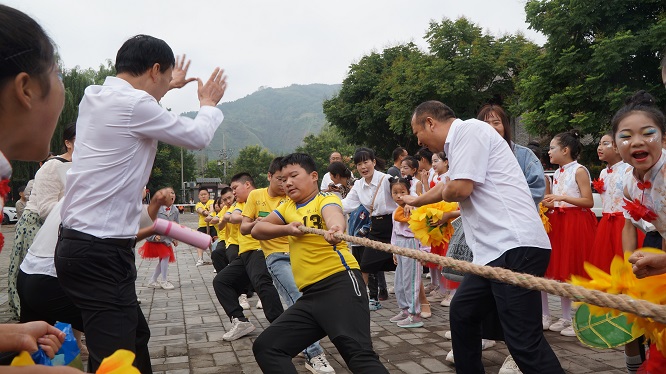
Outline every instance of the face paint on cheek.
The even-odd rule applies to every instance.
[[[622,146],[629,146],[629,140],[623,140],[621,143]]]
[[[661,139],[657,136],[656,132],[655,134],[647,135],[645,137],[645,141],[649,143],[661,142]]]

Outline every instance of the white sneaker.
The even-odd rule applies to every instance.
[[[440,305],[445,307],[449,307],[453,298],[454,295],[450,293],[448,293],[441,302]]]
[[[565,328],[561,331],[560,332],[561,335],[569,337],[575,337],[576,335],[575,331],[572,325],[570,324],[569,326]]]
[[[245,294],[241,294],[238,300],[241,307],[245,310],[249,310],[250,308],[250,306],[247,299],[247,295]]]
[[[542,320],[543,330],[545,331],[549,330],[550,326],[552,325],[552,321],[550,316],[546,315],[542,315]]]
[[[445,359],[445,360],[454,364],[455,364],[453,351],[451,350],[447,355]]]
[[[522,374],[522,373],[515,362],[511,355],[509,355],[505,360],[503,364],[498,373],[499,374]]]
[[[236,340],[250,333],[255,330],[255,326],[250,322],[245,322],[238,319],[234,318],[232,322],[232,329],[223,335],[223,340],[227,341],[231,341]]]
[[[560,318],[558,321],[550,325],[549,330],[552,331],[556,332],[560,332],[571,326],[571,321],[570,321]]]
[[[427,279],[431,279],[431,274],[430,273],[426,273],[425,278]]]
[[[159,282],[155,281],[156,282],[150,282],[147,286],[151,288],[161,288],[161,286]]]
[[[395,288],[393,286],[389,286],[391,287],[388,287],[387,291],[389,292],[387,293],[394,294],[395,294]]]
[[[263,308],[261,300],[258,300],[256,304],[256,308],[258,309],[262,309]]]
[[[452,335],[451,331],[446,331],[444,335],[445,338],[449,340],[452,340]]]
[[[173,284],[168,281],[164,281],[159,283],[161,288],[165,289],[166,290],[171,290],[175,288]]]
[[[311,372],[316,374],[335,373],[335,371],[329,363],[326,358],[324,352],[319,355],[314,357],[309,360],[306,360],[305,366],[307,370]]]
[[[197,267],[205,265],[204,264],[203,258],[199,258],[196,263],[196,265]]]
[[[492,340],[482,339],[482,350],[485,350],[490,348],[496,345],[496,341],[494,340]]]

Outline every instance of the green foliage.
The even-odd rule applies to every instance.
[[[639,89],[645,89],[662,102],[666,97],[666,93],[661,86],[659,67],[660,58],[659,51],[663,50],[666,37],[666,2],[659,0],[617,0],[609,1],[529,0],[526,5],[527,20],[533,28],[547,36],[548,41],[538,55],[519,77],[517,85],[520,101],[514,102],[511,108],[514,113],[523,113],[522,121],[530,132],[550,136],[574,128],[580,129],[582,133],[597,136],[609,129],[611,116],[622,106],[625,99]]]
[[[176,202],[182,202],[181,167],[181,149],[183,157],[183,173],[184,181],[189,181],[194,180],[195,174],[195,161],[193,153],[179,147],[159,142],[154,163],[149,181],[147,187],[153,192],[166,187],[173,187],[176,193]]]
[[[105,78],[111,75],[115,75],[115,69],[110,60],[106,60],[106,65],[100,65],[99,70],[89,69],[83,70],[78,66],[72,69],[67,69],[61,68],[65,90],[65,102],[53,135],[51,141],[51,151],[56,154],[61,154],[64,150],[64,143],[62,140],[62,136],[65,126],[70,123],[75,122],[78,116],[78,106],[84,94],[85,88],[92,84],[102,84]],[[13,168],[12,177],[12,190],[16,191],[18,187],[27,183],[27,181],[33,178],[39,167],[38,163],[16,161],[11,163]],[[18,198],[18,194],[13,194],[12,199]]]
[[[352,65],[338,95],[324,102],[324,112],[327,118],[350,142],[362,144],[375,148],[379,156],[389,158],[391,152],[398,144],[413,151],[418,147],[410,126],[412,112],[419,103],[428,100],[439,100],[451,106],[460,118],[475,117],[480,106],[489,102],[504,104],[517,101],[513,94],[515,79],[537,53],[537,46],[527,40],[521,35],[508,35],[500,37],[484,34],[481,28],[463,17],[455,21],[444,19],[440,22],[431,22],[425,36],[429,46],[429,52],[422,52],[412,43],[387,48],[380,53],[374,52]]]
[[[330,154],[335,151],[339,151],[345,160],[350,161],[356,146],[348,143],[338,129],[326,125],[318,135],[311,134],[305,137],[302,145],[296,148],[295,152],[299,152],[308,154],[313,157],[316,163],[320,182],[327,170]]]
[[[257,145],[252,145],[242,148],[238,155],[232,163],[231,169],[227,169],[227,175],[229,179],[235,174],[242,172],[247,172],[254,178],[256,188],[268,187],[267,172],[271,162],[276,156],[268,150]]]

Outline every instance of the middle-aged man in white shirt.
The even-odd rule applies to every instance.
[[[135,288],[136,273],[134,247],[139,225],[142,189],[147,183],[154,161],[158,140],[190,149],[200,149],[207,146],[223,119],[223,113],[215,106],[223,96],[226,88],[226,78],[218,67],[205,84],[198,78],[198,94],[201,107],[195,119],[178,116],[161,107],[158,102],[170,89],[179,88],[196,79],[186,77],[189,61],[175,59],[171,48],[162,40],[146,35],[137,35],[126,41],[117,53],[116,62],[117,77],[107,77],[103,85],[88,87],[80,104],[77,122],[77,146],[74,152],[72,167],[68,173],[62,209],[62,225],[57,246],[55,263],[59,281],[66,293],[81,310],[89,353],[89,372],[95,372],[103,359],[121,348],[137,353],[134,364],[143,374],[152,372],[148,347],[150,331],[138,303]]]
[[[487,123],[473,119],[464,121],[457,118],[449,107],[438,101],[427,101],[417,107],[413,115],[411,125],[418,142],[434,152],[444,150],[448,156],[450,165],[448,181],[443,187],[441,197],[444,201],[459,202],[465,235],[476,264],[506,268],[518,272],[543,276],[550,260],[550,243],[534,205],[528,186],[517,161],[505,140]],[[456,371],[464,374],[484,373],[481,357],[482,324],[493,312],[497,313],[507,346],[520,370],[525,373],[563,373],[560,363],[543,335],[540,292],[520,288],[468,274],[461,283],[452,301],[450,319],[453,349],[455,353]]]
[[[328,172],[323,175],[321,186],[320,189],[322,191],[328,191],[331,183],[332,185],[333,183],[329,172]],[[329,157],[329,165],[333,163],[334,162],[341,162],[343,161],[342,157],[340,153],[336,151],[333,151]]]

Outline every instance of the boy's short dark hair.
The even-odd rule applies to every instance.
[[[224,187],[220,190],[220,196],[221,196],[227,193],[233,193],[233,190],[228,186]]]
[[[139,34],[127,40],[118,51],[115,66],[117,74],[126,73],[135,76],[140,76],[153,66],[157,62],[160,66],[160,72],[164,73],[169,68],[175,66],[175,58],[172,50],[166,42],[160,39],[147,35]]]
[[[200,191],[198,192],[204,191],[208,192],[208,188],[206,187],[199,187],[198,191]]]
[[[249,173],[245,172],[241,172],[234,175],[231,179],[230,183],[237,182],[241,183],[250,182],[250,183],[254,188],[255,186],[254,181],[252,177]]]
[[[315,161],[310,155],[303,153],[293,153],[284,157],[281,162],[281,169],[283,169],[289,165],[298,165],[302,167],[307,173],[311,173],[317,170]]]
[[[351,178],[351,171],[347,168],[345,164],[341,162],[334,162],[330,164],[329,165],[327,169],[327,170],[331,175],[344,177],[347,178]]]
[[[26,185],[21,185],[23,186],[18,187],[17,192],[20,193],[25,191]]]
[[[395,148],[392,153],[393,160],[394,162],[398,160],[399,158],[406,150],[405,148],[398,146],[400,147]]]
[[[269,166],[268,173],[273,174],[274,174],[278,171],[281,170],[281,162],[283,158],[284,157],[275,157],[271,162]]]

